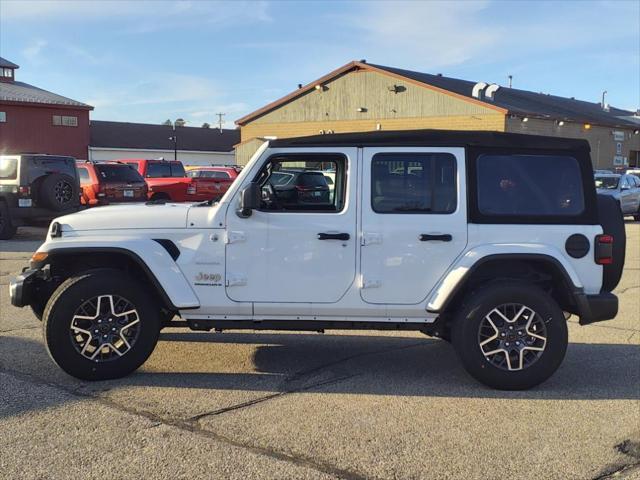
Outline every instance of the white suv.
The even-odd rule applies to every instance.
[[[596,196],[587,141],[485,132],[408,131],[327,135],[270,141],[261,147],[219,203],[109,206],[58,218],[51,225],[48,239],[32,257],[31,266],[10,283],[12,303],[17,306],[29,305],[44,322],[45,341],[52,358],[66,373],[92,381],[125,376],[140,366],[150,355],[164,326],[187,326],[194,330],[252,329],[321,331],[327,329],[413,330],[451,341],[468,372],[482,383],[501,389],[527,389],[547,379],[559,367],[568,344],[566,318],[575,313],[583,324],[614,318],[619,305],[611,292],[619,281],[624,261],[625,236],[622,215],[614,199]],[[299,193],[282,201],[280,189],[273,183],[281,171],[335,171],[333,190],[328,197],[312,184],[295,185]]]

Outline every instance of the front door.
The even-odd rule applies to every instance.
[[[361,297],[366,303],[381,304],[417,304],[423,302],[430,291],[464,249],[467,243],[467,215],[465,191],[464,148],[406,148],[366,148],[363,155],[361,280]]]
[[[227,214],[226,275],[226,293],[231,300],[242,302],[254,302],[254,314],[287,312],[271,305],[287,303],[299,305],[293,310],[302,311],[299,303],[336,303],[354,283],[356,275],[356,212],[357,148],[335,149],[329,148],[320,153],[316,150],[272,150],[270,157],[245,180],[258,182],[262,188],[263,204],[247,218],[240,218],[235,211],[237,198],[233,200]]]

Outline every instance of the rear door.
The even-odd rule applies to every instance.
[[[465,191],[464,149],[460,148],[364,148],[362,202],[361,297],[365,302],[375,304],[416,304],[422,301],[467,245],[467,213]]]

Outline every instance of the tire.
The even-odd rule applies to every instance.
[[[599,194],[597,200],[599,222],[602,227],[605,234],[612,235],[614,239],[613,248],[613,263],[603,266],[603,278],[601,291],[606,292],[610,292],[614,290],[618,284],[621,278],[625,261],[626,247],[626,233],[624,220],[619,203],[611,196]]]
[[[142,289],[140,285],[122,271],[111,269],[101,269],[82,273],[63,282],[48,301],[43,316],[43,331],[48,353],[57,365],[70,375],[83,380],[104,380],[124,377],[134,371],[145,362],[155,348],[160,330],[160,320],[157,308],[150,293]],[[86,319],[95,315],[96,319]]]
[[[45,206],[55,211],[62,211],[78,205],[80,201],[79,196],[79,186],[77,180],[67,174],[50,174],[44,179],[40,185],[39,194],[39,200]]]
[[[8,206],[4,201],[0,201],[0,240],[7,240],[13,238],[17,231],[17,227],[12,223]]]
[[[531,388],[547,380],[559,367],[565,355],[568,342],[568,334],[566,321],[560,308],[551,297],[535,285],[522,282],[494,282],[472,293],[456,314],[452,328],[452,343],[467,372],[478,381],[493,388],[503,390],[522,390]],[[504,321],[494,309],[498,309],[506,318],[517,319],[513,324]],[[513,349],[509,358],[503,353],[506,348]],[[517,316],[522,306],[529,308]],[[498,338],[487,342],[493,336]],[[514,347],[517,341],[520,347]],[[487,355],[495,351],[499,353]]]
[[[171,201],[171,197],[168,194],[164,193],[156,193],[152,195],[150,199],[152,201],[163,201],[161,200],[167,201]]]

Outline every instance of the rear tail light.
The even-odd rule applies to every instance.
[[[600,265],[609,265],[613,263],[613,250],[614,236],[606,234],[601,235],[597,235],[595,239],[595,262]]]
[[[97,195],[98,197],[102,197],[101,198],[106,196],[106,194],[103,190],[103,187],[100,183],[98,186]]]
[[[29,196],[31,195],[31,191],[30,186],[19,186],[18,191],[19,195],[22,196]]]

